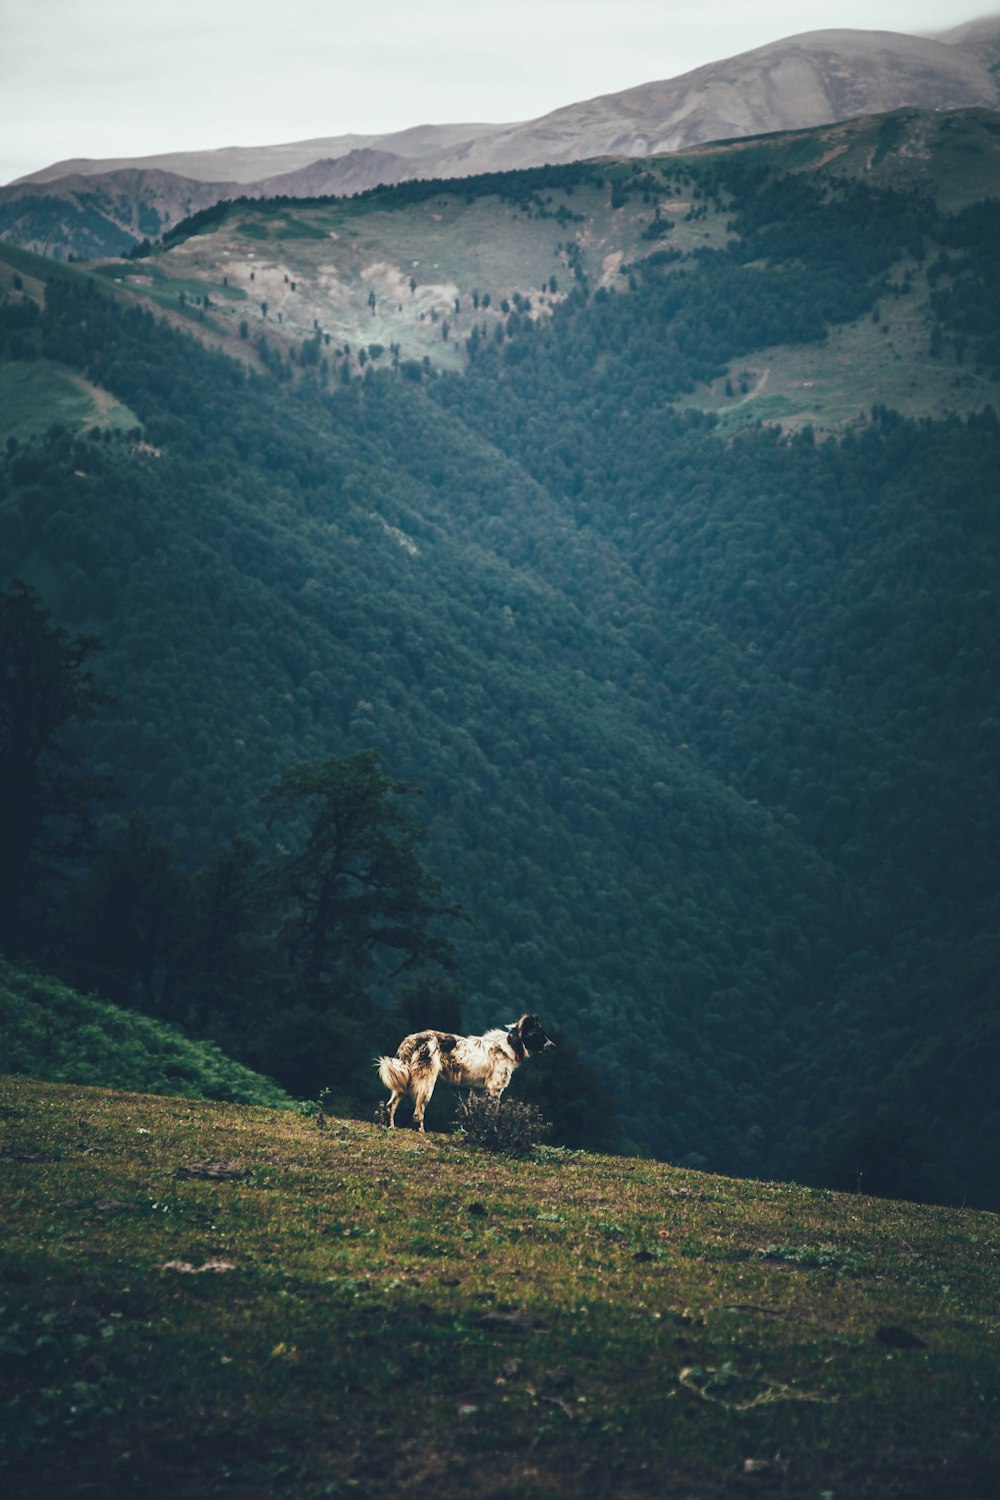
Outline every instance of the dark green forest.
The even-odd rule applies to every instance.
[[[545,324],[513,307],[500,338],[471,338],[465,374],[379,366],[330,390],[306,369],[260,373],[199,345],[81,270],[46,265],[44,304],[20,294],[0,306],[5,361],[59,361],[128,405],[142,426],[125,436],[53,426],[37,442],[8,442],[0,483],[0,579],[26,581],[36,622],[78,652],[83,695],[49,743],[62,768],[42,810],[7,947],[70,981],[210,1039],[297,1094],[337,1084],[343,1108],[369,1113],[379,1095],[370,1056],[396,1044],[400,1025],[494,1025],[536,1009],[562,1046],[513,1088],[549,1107],[569,1144],[611,1145],[715,1170],[997,1207],[1000,923],[1000,723],[997,683],[1000,426],[993,411],[909,422],[878,401],[837,438],[753,423],[733,438],[679,399],[753,348],[815,341],[908,290],[893,268],[907,259],[932,267],[934,337],[971,371],[996,366],[996,328],[980,309],[998,280],[1000,204],[946,216],[920,195],[710,163],[691,168],[701,198],[728,205],[731,244],[682,256],[665,247],[625,270],[621,291],[592,290],[585,275]],[[303,889],[288,877],[316,833],[308,798],[364,768],[417,902],[394,929],[341,930],[334,956],[305,960]],[[635,172],[615,191],[648,192]]]

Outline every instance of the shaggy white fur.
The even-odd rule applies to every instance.
[[[508,1085],[515,1069],[524,1058],[554,1045],[544,1032],[536,1014],[526,1014],[505,1028],[496,1028],[480,1036],[462,1036],[431,1030],[411,1034],[402,1040],[394,1057],[380,1057],[376,1063],[382,1082],[390,1092],[387,1110],[390,1128],[395,1126],[395,1113],[401,1099],[411,1093],[414,1099],[414,1127],[423,1132],[425,1111],[439,1077],[458,1086],[481,1090],[498,1099]]]

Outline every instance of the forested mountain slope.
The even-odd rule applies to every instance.
[[[259,798],[289,764],[376,745],[390,770],[423,788],[428,863],[479,925],[459,935],[468,1022],[494,1024],[532,1008],[565,1027],[616,1098],[628,1138],[669,1158],[745,1173],[791,1173],[848,1185],[989,1201],[996,1168],[994,972],[1000,809],[995,715],[1000,428],[982,393],[995,390],[1000,359],[983,292],[996,284],[997,207],[968,192],[964,211],[945,214],[930,194],[823,171],[789,177],[787,155],[772,148],[685,160],[686,230],[662,231],[660,183],[621,166],[480,183],[447,193],[451,245],[462,245],[462,225],[504,212],[507,273],[556,229],[563,260],[543,296],[512,274],[483,308],[484,279],[459,285],[464,347],[443,368],[385,346],[365,359],[324,337],[224,338],[245,363],[205,349],[93,275],[8,261],[5,379],[80,377],[136,418],[131,437],[116,438],[99,418],[31,440],[28,412],[3,469],[1,573],[28,578],[66,625],[105,637],[101,679],[118,698],[87,730],[88,751],[196,867],[220,839],[265,834]],[[855,414],[824,440],[802,406],[780,427],[738,389],[756,352],[787,360],[852,337]],[[378,215],[424,235],[429,194],[399,191],[308,222],[332,247]],[[911,310],[912,363],[915,421],[886,407],[871,352]],[[304,206],[238,205],[242,238],[269,244],[276,221],[306,223]],[[625,231],[629,256],[592,250],[598,218],[572,220],[588,198]],[[293,1087],[278,1016],[263,1065]],[[171,252],[147,261],[150,285],[172,274]],[[222,343],[203,302],[197,331]]]
[[[720,416],[725,431],[760,418],[835,430],[866,415],[875,402],[918,416],[977,408],[1000,399],[995,358],[987,370],[964,357],[992,327],[987,262],[972,264],[970,235],[989,259],[987,219],[979,207],[1000,177],[1000,116],[983,110],[925,113],[910,110],[821,129],[723,143],[643,163],[581,163],[541,171],[501,173],[463,182],[407,184],[347,201],[237,200],[195,214],[166,238],[165,248],[134,261],[107,261],[103,273],[216,348],[225,348],[254,368],[335,383],[384,366],[428,362],[437,370],[464,370],[473,354],[529,325],[543,329],[575,294],[633,290],[639,264],[704,268],[706,254],[746,241],[746,201],[755,180],[769,184],[752,211],[784,226],[777,234],[754,223],[755,243],[780,273],[744,282],[759,293],[727,311],[728,288],[717,276],[704,300],[677,321],[686,364],[670,395]]]

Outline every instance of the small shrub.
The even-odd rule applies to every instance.
[[[519,1157],[528,1155],[534,1146],[544,1139],[551,1129],[537,1107],[514,1100],[501,1101],[482,1094],[470,1093],[460,1104],[457,1113],[458,1125],[468,1143],[496,1153]]]

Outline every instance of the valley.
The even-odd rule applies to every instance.
[[[10,391],[0,498],[2,573],[35,587],[61,626],[101,637],[100,680],[114,700],[79,731],[79,750],[121,787],[122,802],[100,808],[104,853],[67,896],[40,880],[29,955],[74,985],[170,1020],[305,1098],[328,1086],[328,1057],[346,1058],[341,1109],[369,1115],[371,1028],[391,1043],[413,998],[406,979],[357,977],[343,949],[317,988],[303,980],[258,878],[282,853],[261,801],[291,765],[377,750],[389,772],[419,788],[428,867],[478,924],[455,934],[456,977],[423,975],[420,1026],[439,1005],[476,1028],[536,1010],[578,1050],[579,1071],[535,1080],[571,1145],[611,1143],[696,1168],[801,1180],[993,1206],[996,1026],[989,1003],[1000,841],[994,716],[997,542],[996,117],[978,110],[882,117],[636,161],[609,160],[462,180],[400,184],[351,199],[215,203],[140,257],[66,266],[3,248],[3,388]],[[189,940],[205,881],[237,870],[234,903],[193,959]],[[111,894],[119,877],[166,907],[121,922]],[[588,1137],[587,1091],[601,1099],[599,1143]]]

